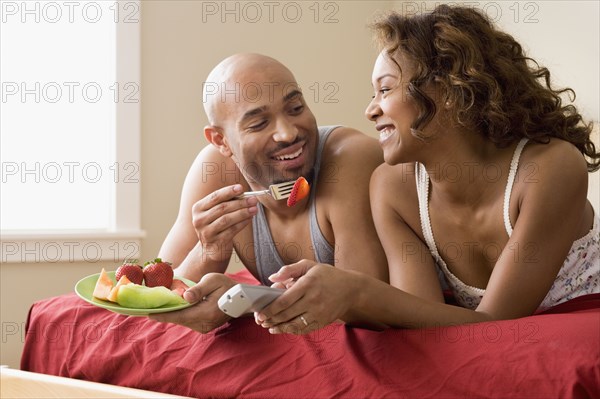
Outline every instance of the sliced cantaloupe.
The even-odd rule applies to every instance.
[[[127,277],[126,275],[122,275],[120,279],[115,287],[111,289],[110,293],[106,299],[112,302],[117,303],[117,297],[119,289],[121,286],[129,284],[133,284]]]
[[[110,278],[107,274],[104,268],[103,268],[97,281],[92,296],[98,299],[106,300],[110,294],[114,284]]]

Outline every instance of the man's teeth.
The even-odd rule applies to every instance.
[[[303,149],[303,147],[302,146],[299,150],[294,153],[280,156],[274,158],[281,161],[285,160],[289,160],[297,158],[302,153]]]
[[[380,131],[380,140],[382,140],[382,141],[386,139],[392,135],[394,131],[393,127],[387,127]]]

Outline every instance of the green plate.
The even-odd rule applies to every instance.
[[[78,296],[87,302],[93,305],[121,314],[133,316],[145,316],[154,313],[162,313],[174,311],[186,308],[193,304],[185,304],[169,306],[167,305],[157,308],[147,309],[140,309],[124,307],[112,302],[97,299],[92,296],[96,283],[101,273],[97,273],[86,277],[78,281],[75,286],[75,291]],[[187,279],[175,276],[174,278],[181,280],[189,286],[197,284],[192,281]],[[116,284],[115,271],[111,271],[106,274],[112,279],[114,284]]]

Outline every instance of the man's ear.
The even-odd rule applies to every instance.
[[[223,155],[227,157],[231,157],[232,153],[231,149],[226,137],[224,135],[217,127],[209,125],[204,127],[204,133],[207,140],[213,145],[218,148],[219,152]]]

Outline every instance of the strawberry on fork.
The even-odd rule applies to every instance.
[[[246,198],[251,196],[270,195],[277,200],[288,199],[288,206],[292,206],[307,195],[310,189],[308,183],[304,177],[300,177],[296,180],[270,185],[267,190],[252,191],[246,192],[236,197],[237,199]]]

